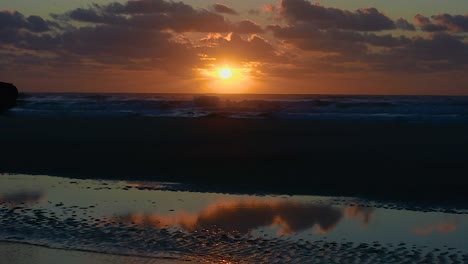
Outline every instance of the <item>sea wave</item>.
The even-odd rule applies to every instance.
[[[321,95],[211,95],[177,94],[36,94],[24,94],[20,97],[17,108],[12,111],[16,115],[44,115],[48,116],[61,115],[96,116],[137,116],[160,117],[184,117],[189,118],[208,117],[253,118],[311,119],[324,120],[381,120],[435,122],[468,122],[468,97],[426,96],[343,96]]]

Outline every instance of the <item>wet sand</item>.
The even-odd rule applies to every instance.
[[[172,118],[36,117],[0,116],[0,172],[55,175],[70,177],[170,181],[181,182],[212,190],[248,192],[273,192],[299,194],[323,194],[374,197],[386,199],[420,200],[430,202],[460,201],[468,198],[465,188],[468,184],[468,178],[464,176],[468,170],[468,125],[456,124],[427,124],[384,122],[325,122],[302,120],[205,118]]]
[[[18,243],[0,242],[0,256],[2,256],[2,263],[15,264],[63,264],[61,263],[74,264],[90,263],[97,264],[150,264],[154,263],[161,264],[173,264],[190,263],[186,261],[163,259],[155,259],[140,257],[123,256],[90,252],[70,250],[56,249],[40,246]]]
[[[175,260],[202,263],[465,263],[468,259],[468,248],[465,242],[468,232],[468,210],[455,208],[448,212],[395,208],[389,208],[387,204],[376,202],[370,203],[356,198],[274,195],[250,195],[169,191],[170,185],[153,183],[99,180],[85,180],[46,176],[14,175],[0,175],[0,241],[22,243],[26,245],[0,243],[0,253],[8,251],[8,263],[143,263],[157,263]],[[31,244],[46,246],[51,248],[82,251],[66,251],[28,246]],[[104,253],[108,255],[94,254],[89,251]]]

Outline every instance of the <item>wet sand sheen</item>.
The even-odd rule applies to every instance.
[[[81,180],[42,176],[12,175],[0,175],[0,240],[14,242],[30,243],[57,248],[88,250],[153,258],[168,257],[182,260],[218,263],[222,260],[243,263],[305,263],[323,261],[330,263],[354,263],[427,262],[454,263],[468,261],[468,249],[464,243],[468,230],[468,211],[451,209],[453,213],[407,211],[400,208],[386,209],[387,204],[370,203],[354,198],[299,196],[256,196],[165,191],[175,186],[157,183],[104,181],[100,180]]]
[[[55,249],[46,247],[17,243],[0,242],[0,256],[2,256],[2,262],[10,264],[63,264],[61,263],[74,264],[90,263],[97,264],[150,264],[154,263],[161,264],[176,264],[187,263],[189,262],[172,259],[154,259],[138,257],[125,256],[88,252],[72,250]]]

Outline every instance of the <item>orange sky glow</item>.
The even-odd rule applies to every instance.
[[[399,14],[396,7],[375,7],[368,1],[358,1],[362,6],[355,8],[345,4],[330,7],[325,0],[319,3],[306,0],[283,0],[248,4],[206,3],[196,5],[190,1],[176,2],[161,0],[135,0],[131,1],[100,1],[93,5],[71,6],[65,10],[50,15],[23,13],[21,4],[0,10],[0,80],[14,83],[24,92],[119,92],[142,93],[256,93],[279,94],[377,94],[468,95],[468,20],[468,14],[424,9],[419,14],[415,6],[413,16]]]

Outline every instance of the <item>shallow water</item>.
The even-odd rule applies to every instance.
[[[389,206],[384,204],[352,198],[334,197],[264,195],[258,196],[212,193],[201,193],[182,191],[174,184],[71,179],[45,176],[11,175],[0,175],[0,240],[50,246],[55,248],[74,249],[135,256],[162,257],[208,262],[283,263],[307,263],[321,261],[327,262],[382,263],[409,261],[413,262],[424,261],[446,263],[468,262],[468,245],[464,243],[468,233],[468,213],[463,210],[451,210],[450,213],[432,210],[426,212]]]

